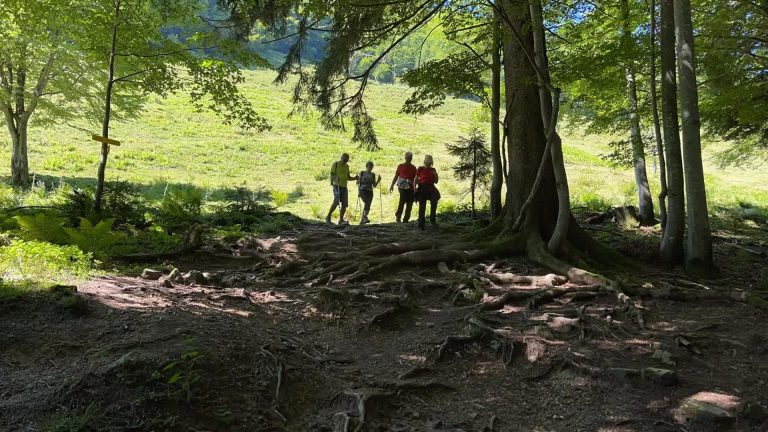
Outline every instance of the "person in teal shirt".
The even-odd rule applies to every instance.
[[[343,219],[348,205],[348,193],[347,184],[349,180],[357,180],[358,176],[351,177],[348,163],[349,161],[349,154],[343,153],[340,158],[340,160],[333,163],[330,169],[330,178],[333,191],[333,202],[325,220],[329,225],[331,222],[331,217],[336,209],[340,204],[340,214],[339,225],[349,224]]]

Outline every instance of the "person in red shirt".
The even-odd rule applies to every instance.
[[[436,225],[436,216],[437,204],[441,196],[439,191],[435,185],[437,184],[439,179],[437,171],[433,166],[433,159],[431,155],[426,155],[424,161],[424,165],[418,168],[416,174],[416,197],[419,201],[418,220],[418,228],[424,231],[425,225],[426,202],[430,200],[430,221],[432,225]]]
[[[401,222],[401,215],[403,224],[409,221],[414,200],[415,182],[414,184],[417,168],[411,163],[413,156],[412,152],[408,151],[404,155],[405,162],[398,165],[397,169],[389,190],[392,192],[396,184],[399,192],[399,200],[397,209],[395,214],[397,222]]]

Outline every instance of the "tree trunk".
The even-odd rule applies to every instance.
[[[109,61],[108,77],[105,98],[105,109],[102,128],[102,136],[108,139],[111,114],[111,105],[112,91],[114,84],[115,63],[116,53],[117,33],[120,11],[120,0],[115,3],[115,16],[112,28],[111,47]],[[99,214],[102,209],[102,203],[105,181],[105,172],[110,148],[109,144],[102,143],[101,148],[101,156],[98,170],[97,183],[94,200],[94,211]]]
[[[6,120],[11,137],[12,145],[11,170],[11,182],[13,186],[25,188],[30,185],[30,179],[28,161],[28,148],[27,144],[28,130],[28,119],[26,111],[25,99],[26,93],[26,69],[24,65],[16,66],[15,81],[13,84],[13,105],[9,102],[6,106]],[[13,76],[10,81],[14,81]],[[21,58],[24,59],[23,53]]]
[[[475,192],[477,177],[477,159],[476,155],[477,149],[473,142],[473,169],[471,183],[471,218],[474,219],[475,217],[475,213],[476,209],[475,204]]]
[[[682,140],[686,193],[687,197],[688,225],[686,266],[689,270],[708,273],[712,268],[712,242],[701,153],[700,128],[696,74],[693,30],[691,18],[690,0],[674,0],[674,13],[678,60],[680,100],[682,127]]]
[[[667,222],[660,247],[660,256],[661,260],[670,264],[682,263],[684,256],[683,243],[685,224],[685,212],[683,166],[680,145],[677,100],[677,94],[675,54],[675,23],[672,0],[660,0],[660,14],[661,18],[660,35],[662,83],[661,93],[663,128],[667,167],[668,193],[668,209]]]
[[[503,38],[503,47],[506,105],[510,111],[508,115],[508,134],[507,138],[509,177],[505,207],[505,224],[510,230],[521,213],[536,180],[540,163],[546,147],[546,140],[542,116],[537,74],[527,55],[534,53],[533,38],[527,0],[514,0],[503,3],[508,26],[512,25],[522,37],[522,46],[505,26]],[[541,238],[547,239],[551,237],[557,220],[558,203],[552,164],[544,164],[541,184],[531,204],[522,215],[522,230],[530,230],[537,233]]]
[[[11,182],[13,186],[25,188],[30,186],[30,178],[28,160],[28,122],[22,119],[16,123],[15,127],[11,128],[12,147]]]
[[[501,197],[503,181],[504,183],[500,139],[500,103],[501,71],[500,34],[500,24],[498,15],[494,10],[494,18],[493,22],[494,28],[493,46],[491,51],[492,55],[492,63],[491,70],[492,74],[491,87],[491,131],[490,142],[492,161],[492,179],[490,189],[490,219],[494,220],[502,213],[502,201]]]
[[[652,225],[655,221],[652,196],[650,192],[647,175],[645,153],[641,135],[637,99],[636,76],[632,60],[628,60],[625,66],[625,74],[627,85],[627,93],[629,108],[630,136],[632,147],[635,180],[638,192],[638,203],[640,224],[646,226]],[[622,45],[625,51],[630,51],[634,43],[631,34],[629,14],[629,6],[627,0],[622,0],[620,4],[622,19]]]
[[[558,214],[555,228],[548,242],[548,249],[550,253],[557,254],[563,246],[567,236],[571,218],[569,190],[563,156],[561,138],[555,129],[557,118],[553,116],[553,103],[553,95],[549,89],[550,83],[550,78],[541,2],[540,0],[529,0],[529,11],[533,26],[533,37],[535,62],[539,69],[541,76],[538,76],[538,86],[542,120],[545,130],[553,135],[550,152],[558,200]],[[559,98],[559,92],[554,97]]]
[[[661,224],[663,230],[666,226],[667,215],[666,202],[667,193],[666,164],[664,154],[664,147],[663,143],[658,110],[657,89],[656,64],[656,44],[655,40],[656,32],[656,0],[651,0],[650,13],[650,93],[654,131],[654,136],[657,148],[658,162],[660,182],[659,205]]]

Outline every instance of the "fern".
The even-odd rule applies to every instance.
[[[125,234],[113,232],[112,229],[115,219],[105,219],[94,225],[86,218],[81,218],[79,228],[63,228],[64,232],[68,235],[70,244],[78,246],[82,251],[91,253],[96,257],[102,258],[108,255],[115,246],[126,239]]]
[[[68,243],[68,237],[63,226],[65,222],[63,218],[51,215],[50,213],[37,213],[33,215],[21,215],[14,217],[19,227],[19,234],[24,240],[31,241],[42,241],[62,245]]]

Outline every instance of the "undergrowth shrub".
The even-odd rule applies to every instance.
[[[68,235],[64,230],[65,219],[50,212],[39,212],[28,215],[18,215],[14,217],[18,228],[17,233],[23,240],[45,242],[61,245],[67,244],[69,239]]]
[[[611,207],[611,204],[606,200],[595,192],[588,191],[574,197],[572,204],[573,207],[581,207],[590,211],[599,212],[605,211]]]
[[[271,193],[271,197],[273,202],[276,207],[280,207],[286,205],[289,201],[289,194],[285,192],[274,190]]]
[[[94,225],[87,218],[82,218],[78,227],[74,228],[67,227],[62,228],[69,238],[68,243],[75,245],[85,252],[91,253],[95,258],[104,259],[127,248],[127,236],[123,233],[112,231],[115,219],[105,219]]]
[[[85,432],[95,430],[94,424],[99,417],[98,408],[93,404],[91,404],[80,411],[74,412],[68,410],[62,414],[49,420],[43,425],[42,432]]]
[[[60,283],[85,278],[91,269],[92,259],[90,254],[84,252],[74,245],[56,245],[45,242],[33,240],[27,241],[18,239],[7,246],[0,247],[0,272],[5,280],[24,280],[32,282],[53,283]]]
[[[106,183],[103,198],[101,217],[105,219],[114,219],[114,226],[122,226],[128,224],[140,228],[145,228],[149,226],[148,215],[151,210],[148,204],[142,194],[138,186],[132,183],[124,181],[116,181]]]
[[[160,205],[157,216],[157,222],[165,228],[167,232],[171,233],[183,231],[191,225],[202,221],[202,211],[205,200],[204,191],[198,187],[192,186],[184,186],[170,190],[163,198]]]
[[[224,197],[224,202],[214,212],[210,217],[212,224],[221,227],[230,227],[234,225],[239,225],[242,230],[255,223],[259,223],[264,216],[275,210],[269,202],[271,198],[269,191],[263,188],[258,189],[254,191],[244,187],[238,187],[231,190],[226,191]]]

